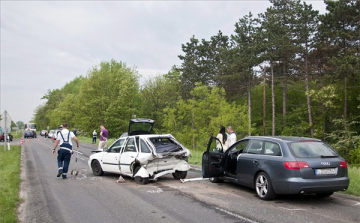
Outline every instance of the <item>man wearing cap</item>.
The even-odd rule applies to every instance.
[[[79,142],[77,138],[74,134],[74,133],[68,130],[68,126],[67,123],[63,123],[62,128],[62,130],[58,132],[52,153],[54,154],[58,145],[60,144],[60,147],[58,151],[58,158],[57,156],[58,164],[58,172],[57,177],[60,177],[62,174],[62,178],[65,179],[67,178],[67,174],[70,161],[71,157],[72,152],[73,154],[72,145],[72,139],[75,140],[76,144],[77,144],[77,148],[79,148]]]
[[[228,126],[227,129],[228,135],[226,143],[226,148],[228,148],[236,142],[237,138],[236,139],[236,134],[233,130],[232,126]]]

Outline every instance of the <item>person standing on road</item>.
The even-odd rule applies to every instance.
[[[96,144],[97,133],[95,129],[92,134],[93,136],[92,140],[92,144]]]
[[[226,143],[226,148],[231,148],[229,147],[235,143],[237,139],[236,134],[233,130],[232,126],[228,126],[227,129],[228,135],[229,133]]]
[[[73,132],[69,131],[67,127],[68,127],[67,123],[63,123],[61,131],[57,132],[57,136],[56,139],[52,153],[54,154],[58,145],[60,144],[60,147],[58,151],[57,162],[58,160],[58,172],[57,177],[60,177],[62,174],[62,178],[65,179],[67,178],[68,167],[69,167],[71,156],[73,152],[72,147],[72,140],[76,140],[75,141],[77,145],[77,148],[79,148],[79,142],[77,138],[74,134]]]
[[[228,149],[226,148],[227,134],[225,132],[225,128],[224,126],[220,126],[220,130],[217,136],[216,137],[218,140],[219,138],[220,144],[217,140],[216,144],[216,148],[219,150],[223,149],[223,153],[224,152]]]
[[[100,127],[100,140],[98,148],[98,150],[103,150],[103,148],[105,148],[107,144],[108,132],[109,131],[105,128],[103,124]]]

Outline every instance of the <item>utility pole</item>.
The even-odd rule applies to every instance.
[[[266,75],[265,68],[262,68],[263,74],[263,79],[264,83],[263,88],[263,135],[264,137],[266,133],[265,129],[266,131]]]

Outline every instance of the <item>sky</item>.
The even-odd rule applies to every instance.
[[[27,123],[32,119],[35,109],[46,102],[42,97],[50,90],[59,89],[76,77],[82,75],[86,75],[89,70],[103,61],[109,61],[113,59],[124,62],[130,67],[135,67],[141,76],[140,82],[145,83],[149,78],[166,73],[170,70],[172,66],[182,64],[177,55],[182,54],[181,45],[189,41],[194,34],[197,39],[209,39],[220,30],[226,35],[234,34],[234,24],[242,17],[250,12],[255,15],[264,12],[271,4],[267,1],[134,1],[1,1],[1,32],[0,49],[1,53],[0,76],[0,115],[6,110],[14,122],[21,121]],[[326,13],[324,1],[306,1],[322,13]]]

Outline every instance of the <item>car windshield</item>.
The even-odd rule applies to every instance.
[[[301,142],[297,142],[289,143],[289,145],[290,149],[294,156],[299,158],[303,158],[308,157],[306,158],[325,157],[337,157],[338,155],[331,147],[323,142],[312,142],[306,141],[308,142],[303,142],[299,141]]]
[[[170,138],[166,138],[159,137],[155,138],[150,138],[150,140],[153,144],[155,147],[157,153],[172,152],[174,152],[182,150],[182,147],[178,145],[172,140]]]

